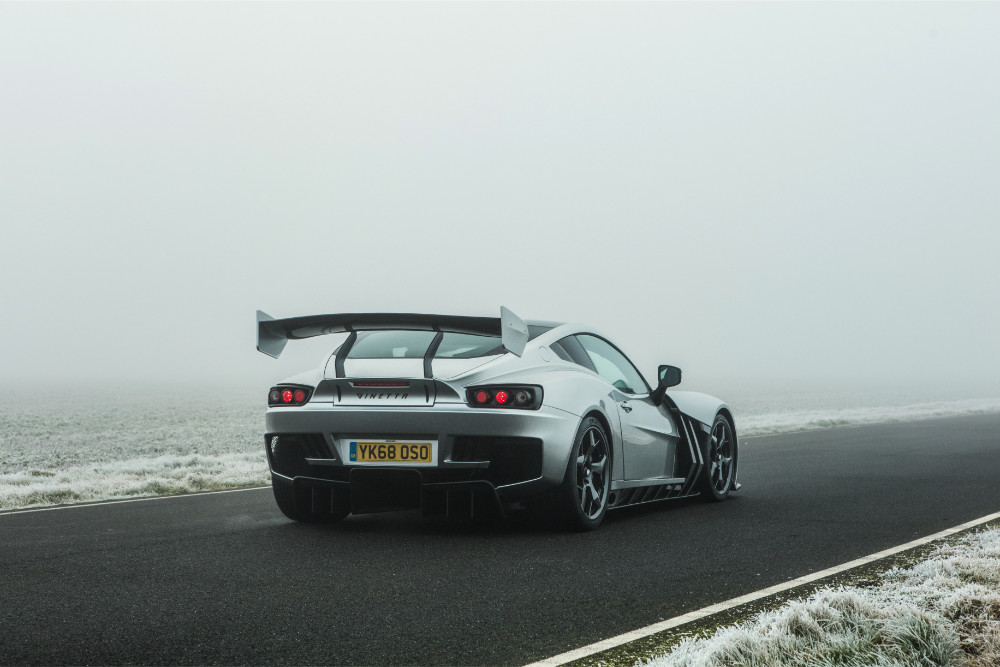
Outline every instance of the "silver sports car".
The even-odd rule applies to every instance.
[[[273,386],[269,391],[265,443],[276,501],[283,514],[296,521],[336,521],[353,514],[420,508],[425,514],[470,515],[504,512],[511,507],[526,506],[553,512],[568,526],[582,531],[598,527],[607,510],[664,499],[698,495],[717,502],[738,488],[738,442],[732,413],[722,401],[701,393],[666,391],[682,380],[679,367],[659,366],[657,387],[652,390],[638,370],[609,339],[588,326],[521,319],[503,307],[498,318],[418,314],[335,314],[276,319],[257,311],[257,350],[277,359],[287,341],[337,333],[349,334],[318,368]]]

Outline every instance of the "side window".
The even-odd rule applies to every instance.
[[[632,394],[648,393],[650,389],[641,375],[624,355],[608,342],[595,336],[589,335],[578,335],[576,337],[588,356],[599,375],[621,391]]]
[[[574,335],[570,335],[549,346],[560,358],[580,365],[592,371],[597,371],[590,358]]]

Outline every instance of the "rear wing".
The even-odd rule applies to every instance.
[[[522,354],[528,340],[528,330],[524,321],[504,306],[500,308],[500,318],[403,313],[373,313],[316,315],[281,319],[275,319],[260,310],[256,312],[257,326],[257,350],[276,359],[282,352],[288,340],[296,340],[334,333],[397,329],[491,335],[499,335],[506,350],[518,356]]]

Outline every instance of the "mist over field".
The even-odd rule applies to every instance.
[[[502,304],[524,317],[589,322],[618,340],[648,376],[658,363],[676,363],[699,389],[743,384],[884,387],[1000,396],[998,214],[1000,88],[990,84],[1000,67],[996,4],[463,4],[3,3],[0,8],[0,208],[2,212],[0,366],[3,385],[83,386],[95,380],[260,385],[313,364],[332,341],[290,350],[277,364],[254,351],[254,309],[279,317],[326,312],[399,311],[494,315]]]
[[[171,491],[267,482],[260,437],[264,396],[271,383],[315,365],[338,343],[337,336],[291,343],[277,362],[255,352],[255,309],[280,317],[335,312],[429,312],[495,316],[503,304],[525,318],[587,322],[617,341],[651,380],[659,363],[680,365],[685,388],[717,394],[733,406],[747,434],[996,409],[1000,392],[1000,267],[995,257],[1000,235],[1000,88],[991,84],[1000,68],[997,4],[638,4],[2,3],[0,7],[0,386],[4,393],[0,480],[22,504]]]

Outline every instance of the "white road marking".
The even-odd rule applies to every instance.
[[[0,517],[5,516],[27,513],[74,509],[78,509],[116,504],[163,500],[231,493],[270,488],[269,486],[263,486],[192,493],[117,500],[102,501],[90,503],[53,506],[29,509],[0,512]]]
[[[836,566],[797,578],[790,581],[709,606],[576,649],[531,664],[527,667],[555,667],[671,629],[693,621],[806,584],[882,559],[1000,518],[1000,511],[913,541],[894,547]]]

